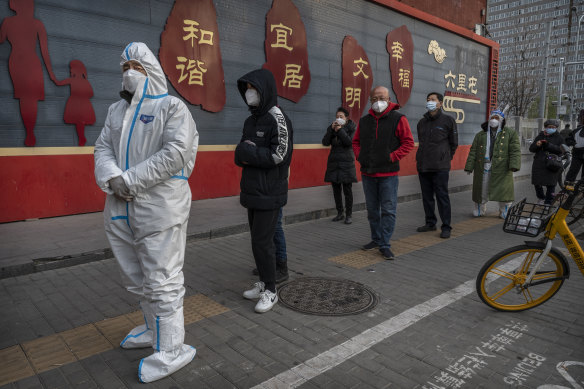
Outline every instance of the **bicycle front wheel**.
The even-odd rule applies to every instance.
[[[545,248],[524,244],[507,249],[494,256],[483,266],[478,275],[476,282],[477,293],[482,301],[489,306],[500,311],[521,311],[536,307],[548,300],[558,291],[569,274],[566,262],[559,252],[553,249],[543,261],[529,285],[523,287],[523,284]]]

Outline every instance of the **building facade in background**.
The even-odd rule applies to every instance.
[[[238,195],[240,171],[233,162],[233,151],[241,136],[241,124],[249,113],[235,85],[240,75],[261,67],[270,67],[279,83],[279,102],[295,126],[295,152],[291,167],[290,188],[323,185],[328,150],[319,143],[337,107],[343,105],[359,116],[368,110],[369,85],[387,85],[393,102],[399,101],[413,128],[424,113],[426,94],[435,91],[445,95],[444,107],[458,122],[460,146],[452,168],[461,169],[475,133],[497,102],[498,44],[473,32],[483,23],[487,0],[400,1],[396,0],[253,0],[199,0],[195,2],[182,0],[74,1],[34,0],[0,2],[2,33],[0,45],[0,222],[101,211],[105,197],[95,184],[93,173],[93,145],[101,130],[109,105],[118,100],[121,81],[120,54],[129,42],[144,42],[160,57],[168,82],[169,93],[184,99],[196,122],[201,139],[196,165],[190,181],[193,200]],[[416,174],[414,152],[401,162],[401,174]],[[27,47],[29,60],[18,66],[17,49]],[[26,111],[24,101],[36,103],[36,112]],[[74,115],[76,103],[85,106],[83,115]],[[146,123],[157,118],[142,115]],[[351,42],[350,50],[342,42]],[[35,67],[25,71],[24,65]]]
[[[488,0],[487,19],[487,36],[499,43],[499,100],[511,104],[514,115],[527,116],[531,107],[532,115],[538,112],[537,106],[545,70],[546,54],[548,54],[547,63],[547,86],[548,104],[558,100],[560,89],[565,96],[562,100],[563,107],[557,113],[566,121],[575,120],[575,113],[584,107],[584,64],[572,65],[568,63],[584,59],[584,33],[580,32],[579,48],[575,45],[578,38],[579,19],[584,18],[584,2],[580,0]],[[549,52],[546,45],[547,31],[547,23],[551,23],[551,34],[549,38]],[[560,80],[563,66],[563,81]]]

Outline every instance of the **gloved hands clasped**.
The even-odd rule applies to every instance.
[[[133,197],[130,193],[130,191],[122,177],[123,176],[118,176],[113,178],[108,181],[110,188],[114,191],[114,196],[123,201],[129,202],[133,200]]]

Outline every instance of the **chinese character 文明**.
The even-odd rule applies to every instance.
[[[188,77],[188,85],[204,85],[203,74],[207,72],[207,69],[203,67],[204,63],[203,61],[188,59],[184,57],[177,57],[178,64],[176,65],[176,69],[180,69],[181,75],[179,78],[178,83],[180,83]],[[187,72],[185,72],[185,64],[188,60],[186,67]]]
[[[404,51],[403,44],[402,46],[401,42],[395,41],[396,42],[392,42],[391,51],[392,49],[392,57],[396,59],[396,61],[399,61],[401,58],[402,60],[402,55]]]
[[[409,88],[410,86],[410,70],[408,69],[404,69],[400,68],[399,71],[399,82],[401,86],[405,88]]]
[[[195,26],[199,26],[199,23],[193,20],[184,19],[183,21],[185,25],[182,29],[189,34],[182,37],[184,41],[191,39],[191,46],[194,47],[194,39],[199,39],[198,44],[204,44],[213,45],[213,38],[214,32],[206,30],[196,28]],[[197,32],[201,32],[200,39]]]
[[[477,80],[476,78],[471,76],[468,80],[469,81],[468,83],[469,89],[473,94],[477,94],[478,90],[476,88]]]
[[[293,30],[281,23],[277,25],[271,25],[270,32],[276,31],[276,43],[272,43],[270,47],[279,48],[283,48],[289,51],[293,51],[293,48],[287,45],[287,41],[288,35],[292,35]]]
[[[357,104],[360,109],[360,106],[361,88],[358,88],[346,87],[345,90],[346,95],[345,102],[350,104],[347,105],[351,108],[353,108],[355,103],[357,103]]]
[[[301,69],[301,65],[290,64],[286,64],[286,69],[285,78],[282,85],[286,86],[287,83],[289,88],[301,88],[301,82],[304,76],[299,75]]]
[[[357,72],[353,72],[353,76],[358,76],[359,74],[363,74],[363,76],[366,80],[367,79],[369,78],[368,74],[367,76],[363,70],[364,65],[368,65],[368,62],[364,60],[361,57],[357,60],[355,60],[353,61],[358,68],[358,70]]]
[[[443,77],[447,80],[446,82],[446,86],[447,88],[450,87],[454,88],[455,86],[454,80],[456,79],[456,76],[451,73],[453,72],[449,71],[450,72]]]
[[[464,74],[459,74],[458,77],[458,87],[455,89],[465,91],[467,90],[466,85],[466,75]]]
[[[461,388],[465,381],[460,378],[454,377],[447,373],[448,372],[444,372],[440,371],[440,376],[435,376],[434,379],[438,382],[443,384],[447,386],[446,387],[458,389]]]

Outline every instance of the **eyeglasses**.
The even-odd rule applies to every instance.
[[[370,100],[372,103],[379,101],[389,101],[389,98],[379,97],[374,97],[370,98]]]

